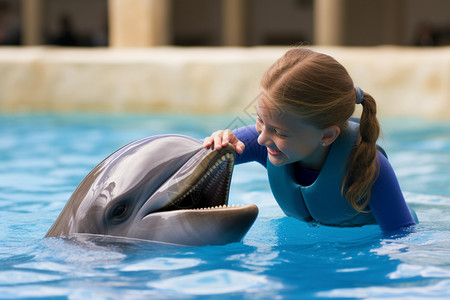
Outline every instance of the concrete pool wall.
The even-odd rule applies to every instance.
[[[265,69],[286,51],[289,47],[221,48],[181,48],[171,47],[131,49],[111,49],[107,48],[89,49],[38,47],[1,47],[0,52],[0,108],[2,112],[32,111],[81,112],[119,112],[234,113],[242,112],[258,95],[258,83]],[[345,66],[354,79],[355,84],[374,96],[378,103],[379,114],[383,116],[414,116],[430,118],[450,118],[450,48],[409,48],[384,46],[367,48],[323,47],[312,47],[312,49],[333,56]]]

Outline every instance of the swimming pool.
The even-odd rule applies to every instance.
[[[129,243],[122,240],[104,242],[87,237],[75,239],[42,239],[77,185],[94,166],[119,147],[138,138],[161,133],[180,133],[202,138],[213,130],[227,126],[235,120],[233,116],[128,115],[61,114],[15,114],[0,116],[0,298],[107,299],[219,299],[231,297],[235,299],[318,299],[341,298],[399,299],[450,298],[450,123],[428,121],[417,119],[383,120],[384,146],[397,173],[408,203],[415,208],[421,222],[415,233],[401,237],[384,237],[376,226],[352,228],[311,227],[292,218],[285,217],[272,197],[263,168],[256,164],[236,165],[230,195],[230,203],[256,203],[261,212],[243,242],[222,246],[190,247],[159,245],[143,242]]]

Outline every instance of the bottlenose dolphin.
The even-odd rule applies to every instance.
[[[117,150],[98,165],[83,179],[70,198],[57,219],[45,237],[56,237],[82,233],[116,236],[185,245],[220,245],[241,241],[257,217],[258,209],[255,205],[228,206],[229,188],[234,164],[235,152],[232,146],[217,150],[204,149],[200,140],[182,135],[160,135],[145,138],[135,141]]]

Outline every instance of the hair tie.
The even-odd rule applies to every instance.
[[[356,95],[356,104],[361,104],[363,102],[364,98],[364,93],[362,89],[358,87],[355,87]]]

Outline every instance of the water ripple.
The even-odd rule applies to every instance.
[[[213,295],[234,293],[239,292],[252,293],[264,291],[268,291],[281,288],[280,283],[272,282],[264,276],[250,274],[246,272],[242,272],[224,269],[219,269],[181,276],[150,282],[147,285],[152,288],[163,290],[177,294],[198,295]]]
[[[176,270],[190,268],[195,267],[203,263],[205,263],[199,259],[178,258],[164,257],[158,257],[154,258],[138,262],[138,263],[131,264],[121,268],[121,271],[141,271],[160,270],[158,271],[165,270]]]
[[[397,287],[373,286],[369,287],[353,288],[334,289],[330,291],[326,291],[317,293],[316,296],[320,297],[335,298],[358,298],[382,300],[397,299],[419,300],[420,299],[449,299],[450,295],[450,280],[442,280],[425,286],[416,286],[413,284],[404,283]]]

